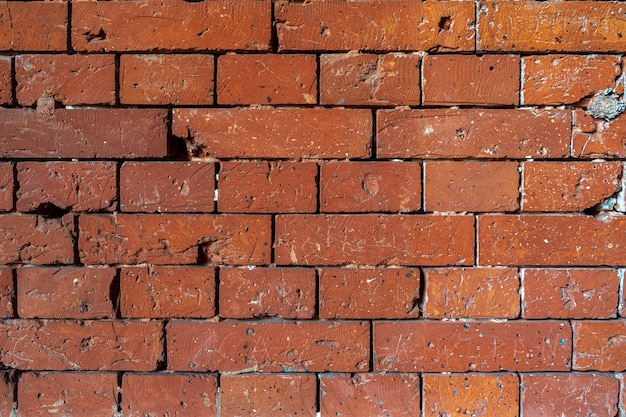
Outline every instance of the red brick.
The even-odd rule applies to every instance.
[[[321,165],[320,190],[321,212],[408,212],[420,210],[421,206],[422,171],[420,163],[414,162],[330,162]]]
[[[435,161],[424,163],[425,179],[425,211],[432,211],[482,212],[495,211],[513,211],[519,209],[519,176],[518,163],[509,161],[485,162],[473,161],[469,162],[455,161]]]
[[[251,417],[256,416],[316,416],[316,376],[311,374],[301,375],[278,375],[240,375],[232,376],[228,375],[220,377],[221,403],[221,413],[225,416]]]
[[[499,374],[455,374],[451,375],[427,374],[423,376],[424,394],[424,417],[460,417],[469,415],[474,416],[487,416],[491,417],[518,416],[519,408],[518,399],[519,393],[519,377],[513,374],[497,373]]]
[[[215,168],[213,162],[181,162],[125,162],[120,168],[120,206],[122,211],[133,212],[211,212],[214,208],[215,186]]]
[[[326,371],[353,372],[367,370],[369,361],[370,332],[368,323],[352,321],[254,322],[231,321],[213,322],[171,321],[167,327],[168,369],[179,370],[234,372],[250,371],[269,372],[322,372]]]
[[[147,262],[157,265],[161,264],[191,264],[202,263],[244,265],[269,263],[271,230],[269,217],[255,216],[177,215],[142,215],[120,214],[118,215],[93,215],[81,216],[79,220],[80,237],[79,242],[80,259],[86,264],[137,264]]]
[[[526,162],[522,163],[523,171],[523,193],[522,206],[524,211],[582,211],[605,201],[621,188],[620,184],[623,168],[621,163],[617,162]]]
[[[589,216],[547,215],[542,216],[524,215],[485,215],[478,218],[478,259],[480,265],[510,265],[565,266],[574,265],[587,266],[618,265],[623,264],[623,254],[626,247],[626,234],[619,232],[626,229],[626,217],[603,216],[596,218]]]
[[[374,51],[391,50],[441,50],[474,51],[474,8],[472,4],[463,2],[439,2],[425,3],[409,1],[385,1],[353,2],[335,1],[295,3],[281,0],[276,2],[275,11],[279,50],[333,51],[366,50]]]
[[[317,163],[310,162],[253,161],[255,162],[224,162],[220,164],[219,180],[218,211],[223,212],[244,212],[271,213],[284,212],[288,213],[301,212],[315,212],[317,208]]]
[[[618,411],[617,402],[619,391],[619,381],[612,375],[589,373],[572,373],[568,374],[521,374],[522,387],[520,402],[523,415],[527,417],[560,416],[586,416],[609,417],[616,416]]]
[[[13,200],[14,182],[13,167],[11,163],[6,162],[2,162],[0,165],[0,211],[10,211],[13,207]]]
[[[228,158],[355,158],[369,157],[371,150],[372,119],[371,111],[364,109],[332,109],[322,108],[300,109],[250,108],[224,109],[174,109],[172,129],[174,135],[185,139],[188,151],[191,155],[201,157]]]
[[[622,115],[610,122],[603,120],[595,120],[582,110],[573,110],[572,152],[573,158],[626,158],[626,115]]]
[[[429,55],[424,58],[423,69],[423,89],[424,105],[514,105],[519,104],[520,74],[520,58],[516,56],[498,55],[485,55],[481,56],[469,55]]]
[[[317,103],[317,63],[315,55],[289,54],[273,54],[261,55],[257,54],[243,55],[235,55],[229,54],[218,57],[217,100],[219,104],[313,104]]]
[[[0,243],[0,264],[22,263],[37,264],[68,264],[74,261],[73,237],[74,227],[74,218],[70,215],[66,215],[60,218],[47,219],[36,215],[25,215],[9,214],[0,216],[0,233],[4,238]]]
[[[9,57],[0,57],[0,104],[11,104],[13,96],[12,87],[12,59]]]
[[[162,415],[171,416],[192,416],[215,417],[217,413],[217,381],[216,376],[196,374],[163,374],[125,373],[122,380],[122,415],[129,417],[152,416]]]
[[[523,298],[522,303],[522,317],[532,319],[559,318],[557,319],[605,319],[617,316],[619,281],[618,271],[610,269],[524,269],[522,275]]]
[[[620,3],[576,1],[543,3],[539,2],[493,1],[480,1],[478,15],[477,47],[479,51],[517,51],[530,52],[565,51],[570,52],[589,51],[620,51],[626,48],[626,40],[622,36],[626,29],[622,16],[626,13],[626,7]]]
[[[199,50],[203,51],[246,50],[268,50],[270,46],[271,30],[271,3],[242,0],[223,0],[199,4],[184,2],[163,2],[159,0],[145,0],[140,3],[119,1],[107,2],[77,2],[72,8],[72,44],[75,49],[81,51],[138,51],[161,50]]]
[[[409,54],[397,53],[380,55],[372,54],[350,54],[325,54],[320,56],[320,101],[324,104],[347,105],[420,105],[420,58],[418,54]]]
[[[331,265],[358,264],[363,265],[416,265],[431,266],[472,264],[474,257],[474,220],[472,216],[429,216],[341,215],[280,215],[276,217],[275,248],[275,260],[276,264]]]
[[[359,269],[325,268],[320,270],[319,287],[319,317],[325,319],[340,318],[357,319],[394,318],[410,318],[419,316],[418,302],[420,287],[420,274],[419,269]]]
[[[92,104],[115,104],[115,59],[113,55],[47,55],[27,55],[17,56],[15,64],[17,85],[16,90],[17,99],[20,104],[26,106],[32,106],[40,97],[52,97],[55,101],[65,105]]]
[[[0,323],[0,360],[8,367],[24,370],[87,370],[147,371],[155,369],[163,353],[162,326],[160,322],[93,321],[6,320]]]
[[[517,269],[507,268],[438,268],[438,269],[424,269],[425,283],[425,293],[423,303],[423,316],[429,318],[460,318],[464,317],[479,318],[516,318],[520,311],[520,281]]]
[[[279,317],[283,318],[302,319],[312,318],[315,313],[316,293],[316,278],[314,269],[288,268],[265,268],[245,269],[223,268],[219,272],[220,284],[219,291],[221,303],[219,312],[221,317],[232,318]]]
[[[15,288],[13,275],[13,271],[8,268],[0,268],[0,318],[10,318],[15,317],[13,300],[15,296]],[[1,382],[0,387],[1,389]]]
[[[571,122],[570,112],[555,110],[509,110],[505,109],[483,110],[478,109],[446,110],[389,110],[377,112],[377,156],[384,158],[522,158],[530,157],[541,158],[561,158],[569,155]],[[546,141],[545,137],[550,137],[550,141]]]
[[[129,104],[163,105],[167,104],[182,105],[213,105],[214,86],[214,59],[213,55],[187,54],[177,54],[167,55],[163,54],[135,55],[123,54],[120,58],[120,103]]]
[[[591,370],[604,371],[622,371],[626,370],[626,337],[623,335],[626,330],[626,321],[620,320],[612,321],[573,321],[572,325],[574,338],[573,369],[585,371]]]
[[[29,416],[61,415],[66,416],[82,416],[111,415],[112,411],[117,409],[117,375],[113,373],[70,373],[42,372],[40,373],[25,373],[21,375],[18,386],[18,415]]]
[[[532,371],[566,371],[570,369],[571,347],[571,329],[568,323],[552,321],[521,321],[499,322],[483,321],[471,322],[411,321],[375,321],[374,326],[374,368],[378,371],[423,372],[456,372],[479,371],[483,372],[503,370],[527,372]]]
[[[203,267],[151,267],[122,268],[120,274],[120,309],[122,317],[135,318],[167,318],[180,317],[209,318],[215,315],[216,290],[215,275],[215,269]]]
[[[0,138],[0,158],[117,158],[164,157],[167,153],[167,127],[165,121],[168,111],[157,109],[104,109],[56,109],[53,115],[45,115],[29,109],[0,109],[0,123],[3,127],[3,134]]]
[[[26,2],[8,1],[0,4],[0,50],[27,51],[65,51],[67,47],[68,36],[67,29],[68,6],[66,2],[30,1]]]
[[[94,211],[98,210],[111,211],[117,208],[117,178],[115,162],[97,162],[93,161],[77,162],[58,162],[22,162],[17,164],[17,178],[20,186],[16,193],[17,199],[16,206],[18,211],[35,211],[43,205],[53,205],[64,210],[71,210],[75,212]]]
[[[110,295],[110,289],[116,277],[116,269],[66,267],[62,268],[29,268],[17,268],[17,297],[18,315],[22,318],[48,318],[55,319],[68,318],[82,319],[115,318],[115,313]]]
[[[14,384],[12,380],[13,372],[2,371],[0,374],[0,413],[9,417],[14,410],[14,390]]]
[[[621,72],[619,56],[575,55],[553,55],[530,56],[523,58],[522,65],[523,70],[522,79],[522,104],[533,105],[550,105],[573,104],[599,91],[615,87],[617,78]]]
[[[370,415],[403,417],[407,417],[420,415],[420,383],[419,376],[415,374],[387,374],[360,373],[356,374],[320,374],[320,397],[321,415],[328,416],[366,416]]]

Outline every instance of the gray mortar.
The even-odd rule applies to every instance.
[[[611,121],[625,111],[626,111],[626,103],[620,100],[619,96],[611,90],[607,90],[593,97],[588,106],[587,109],[588,114],[597,119],[603,119],[607,121]]]

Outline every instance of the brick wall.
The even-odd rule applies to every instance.
[[[623,283],[626,264],[626,124],[622,54],[626,47],[626,4],[594,1],[321,1],[182,0],[98,1],[0,2],[0,377],[0,415],[135,416],[584,416],[623,416],[626,388],[626,331]]]

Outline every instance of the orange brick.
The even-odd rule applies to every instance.
[[[0,4],[0,50],[7,51],[63,51],[67,50],[68,37],[67,28],[68,6],[67,2],[29,1],[30,2],[8,1]]]
[[[315,270],[299,268],[262,268],[248,269],[222,268],[219,274],[220,316],[227,318],[275,317],[301,319],[312,318],[316,309],[316,281]]]
[[[123,54],[120,58],[120,102],[124,104],[131,104],[162,105],[166,104],[181,105],[213,105],[214,85],[214,59],[212,55],[189,54],[161,54],[135,55]]]
[[[319,317],[325,319],[341,318],[354,319],[395,318],[407,318],[419,316],[418,302],[420,294],[420,274],[419,269],[362,269],[324,268],[320,270],[319,287]]]
[[[273,105],[288,104],[317,104],[317,63],[315,55],[265,54],[235,55],[227,54],[219,57],[218,62],[217,99],[219,104],[269,104]]]
[[[11,104],[13,98],[12,85],[12,58],[8,57],[0,57],[0,104]]]
[[[623,165],[618,162],[522,162],[523,172],[523,192],[522,207],[524,211],[582,211],[608,200],[615,193],[620,190]]]
[[[374,162],[332,162],[321,164],[320,187],[321,212],[405,212],[418,211],[421,207],[421,191],[422,185],[421,164],[414,162],[391,162],[378,161]]]
[[[499,373],[497,374],[468,374],[464,375],[458,374],[447,375],[427,374],[423,375],[424,395],[424,417],[461,417],[469,415],[494,417],[517,416],[519,411],[518,395],[519,387],[519,377],[513,374]]]
[[[0,268],[0,317],[2,319],[15,317],[14,306],[15,289],[13,271],[8,268]],[[2,385],[0,382],[0,392]],[[1,403],[1,396],[0,394],[0,405]]]
[[[573,369],[584,371],[594,370],[601,371],[626,371],[626,339],[623,335],[626,330],[626,321],[622,320],[602,321],[594,321],[573,321],[572,324],[574,340],[573,344],[574,348],[573,355]]]
[[[276,25],[279,47],[279,51],[292,50],[336,51],[365,50],[373,51],[390,50],[441,50],[474,51],[474,8],[472,4],[463,2],[437,2],[427,3],[408,1],[392,1],[348,2],[331,0],[323,2],[299,3],[277,1],[275,5]]]
[[[514,105],[519,104],[520,74],[520,58],[515,56],[499,55],[484,55],[479,57],[470,55],[429,55],[424,58],[423,69],[423,89],[424,105]]]
[[[569,155],[570,147],[571,115],[569,111],[551,110],[509,110],[505,109],[483,110],[478,109],[446,110],[382,110],[377,112],[377,157],[382,158],[520,158],[532,157],[539,158],[561,158]],[[545,137],[550,137],[550,141],[546,141]]]
[[[516,269],[506,268],[438,268],[438,269],[424,269],[425,283],[425,294],[423,302],[423,316],[429,318],[460,318],[464,317],[479,318],[515,318],[519,315],[520,307],[520,300],[519,296],[520,284],[519,276]]]
[[[619,56],[609,56],[557,55],[530,56],[523,58],[522,65],[523,71],[522,104],[531,105],[552,105],[573,104],[595,93],[606,89],[615,87],[617,78],[621,72]]]
[[[365,416],[372,415],[402,417],[408,417],[420,415],[420,383],[419,376],[415,374],[388,374],[359,373],[355,374],[320,374],[320,400],[321,414],[325,416]]]
[[[626,158],[626,115],[619,116],[610,122],[603,120],[596,120],[587,114],[582,110],[573,110],[573,117],[572,146],[572,157],[577,158]]]
[[[348,105],[420,105],[420,55],[397,53],[380,55],[372,54],[350,54],[323,54],[320,58],[320,100],[322,104]]]
[[[451,161],[424,162],[425,190],[425,211],[455,211],[459,212],[470,211],[474,212],[497,211],[513,211],[519,209],[519,174],[517,162],[473,162]]]
[[[221,409],[222,416],[231,416],[248,417],[277,415],[286,416],[314,416],[316,411],[316,376],[311,374],[301,375],[279,374],[275,375],[228,375],[220,377]]]
[[[122,317],[133,318],[172,318],[179,317],[202,318],[209,318],[215,316],[216,291],[215,268],[199,267],[137,267],[135,268],[122,268],[120,274],[120,309]]]
[[[310,162],[253,161],[255,162],[221,162],[220,167],[218,186],[219,190],[218,199],[218,211],[223,212],[270,213],[284,212],[288,213],[301,212],[315,212],[317,207],[317,179],[318,168],[316,163]]]
[[[2,162],[0,165],[0,211],[10,211],[13,207],[14,176],[13,171],[13,164],[6,162]]]

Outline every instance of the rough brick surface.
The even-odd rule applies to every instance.
[[[13,98],[12,85],[12,59],[9,57],[0,57],[0,104],[10,104]]]
[[[2,268],[0,271],[0,317],[5,318],[14,318],[14,301],[15,287],[12,270],[8,268]]]
[[[0,50],[7,51],[66,51],[68,35],[67,30],[68,6],[67,2],[48,2],[44,1],[16,2],[3,2],[0,6]]]
[[[614,321],[576,321],[572,322],[573,334],[574,336],[573,369],[577,370],[620,371],[626,370],[626,357],[624,354],[624,345],[626,341],[623,335],[626,327],[626,322],[622,320]]]
[[[14,410],[15,388],[13,383],[11,379],[13,372],[9,371],[10,372],[4,371],[0,373],[0,411],[4,414],[9,415]]]
[[[589,115],[581,110],[574,110],[573,115],[572,144],[572,156],[578,158],[626,158],[626,116],[621,116],[610,122],[594,119]]]
[[[14,184],[13,167],[11,163],[3,162],[0,165],[0,211],[10,211],[13,207],[13,198]]]

